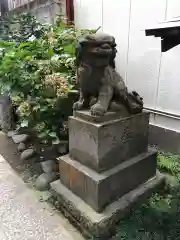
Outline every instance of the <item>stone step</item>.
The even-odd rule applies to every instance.
[[[125,194],[134,189],[139,185],[156,175],[156,166],[157,162],[156,157],[156,152],[149,149],[149,151],[141,154],[129,160],[122,163],[107,171],[101,172],[103,173],[98,173],[77,161],[72,159],[69,155],[62,156],[59,160],[59,165],[60,177],[61,183],[82,199],[96,211],[100,212],[109,204],[113,201],[121,197]]]
[[[93,117],[89,115],[89,112],[83,111],[79,112],[76,112],[75,116],[69,118],[69,153],[72,158],[93,169],[98,172],[103,172],[101,171],[107,170],[143,152],[146,152],[148,147],[149,117],[149,113],[145,112],[128,117],[124,118],[121,117],[116,114],[107,114],[101,118]]]
[[[102,240],[109,239],[115,229],[116,223],[126,215],[132,208],[137,203],[145,201],[150,195],[158,189],[156,188],[162,187],[164,183],[164,176],[157,172],[156,176],[150,179],[146,182],[142,184],[116,201],[107,206],[102,213],[98,213],[87,204],[80,198],[74,194],[67,188],[58,180],[52,183],[51,184],[51,191],[54,196],[58,201],[59,210],[65,214],[80,230],[88,239],[97,239]],[[108,194],[108,188],[105,193]]]

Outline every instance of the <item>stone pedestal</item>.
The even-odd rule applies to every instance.
[[[59,180],[51,184],[52,190],[54,194],[60,202],[61,210],[68,212],[70,217],[81,229],[81,231],[88,232],[93,236],[105,239],[112,227],[132,206],[138,200],[151,194],[155,187],[159,185],[163,180],[162,176],[156,173],[156,152],[148,148],[149,113],[144,113],[125,118],[120,118],[117,113],[107,113],[103,118],[98,118],[90,116],[89,112],[76,112],[73,117],[69,117],[69,154],[64,156],[60,157],[59,162],[60,182]]]
[[[116,113],[110,113],[106,115],[100,119],[90,116],[88,112],[76,112],[74,117],[69,117],[69,155],[74,159],[91,168],[98,172],[104,171],[114,167],[124,161],[139,154],[147,151],[148,142],[149,120],[149,113],[138,114],[132,117],[124,118],[119,118]],[[99,120],[101,122],[96,122]]]

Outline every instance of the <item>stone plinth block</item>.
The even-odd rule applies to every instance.
[[[156,172],[156,152],[150,150],[147,152],[139,155],[129,160],[122,163],[111,169],[101,173],[98,173],[83,165],[79,162],[72,159],[68,155],[60,157],[59,162],[59,167],[61,183],[82,199],[96,211],[100,212],[109,204],[113,201],[121,197],[125,194],[134,189],[139,185],[151,178],[155,176]]]
[[[157,173],[155,177],[140,185],[135,189],[123,196],[123,197],[112,203],[101,213],[95,211],[87,204],[80,198],[74,194],[67,188],[62,184],[60,180],[51,183],[51,192],[55,198],[59,203],[57,206],[60,211],[63,212],[66,217],[68,217],[71,222],[73,222],[76,227],[88,238],[103,240],[110,239],[115,228],[117,222],[127,214],[137,202],[144,202],[158,188],[164,184],[164,178],[161,174]],[[110,189],[106,189],[106,193],[107,195]]]
[[[69,117],[69,153],[72,158],[93,169],[98,172],[109,169],[119,164],[124,161],[141,153],[147,151],[148,142],[149,120],[149,113],[144,112],[130,117],[122,118],[118,118],[118,114],[109,113],[101,118],[96,118],[89,115],[89,112],[76,112],[74,117]]]

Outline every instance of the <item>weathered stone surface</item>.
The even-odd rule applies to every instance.
[[[12,130],[13,124],[14,126],[13,112],[13,108],[11,98],[8,96],[6,96],[0,95],[0,126],[3,132],[8,132],[11,128]]]
[[[144,112],[130,117],[111,120],[106,122],[96,123],[86,121],[79,118],[71,117],[69,119],[69,152],[71,157],[98,172],[109,169],[122,162],[143,152],[146,152],[148,147],[149,116],[149,113]]]
[[[44,173],[39,176],[36,181],[36,188],[41,191],[48,190],[50,187],[50,183],[58,179],[57,173],[53,172],[49,173]]]
[[[95,211],[87,204],[82,200],[65,187],[64,187],[62,183],[58,180],[52,183],[51,184],[51,190],[52,194],[56,197],[59,202],[59,209],[71,220],[79,227],[82,233],[86,236],[90,238],[97,239],[101,240],[110,239],[112,232],[115,227],[117,222],[122,218],[131,210],[133,206],[139,202],[143,201],[150,197],[152,193],[156,191],[158,187],[163,186],[164,178],[161,174],[157,173],[156,177],[142,184],[132,191],[128,193],[118,200],[114,202],[107,207],[105,209],[101,214]],[[108,189],[106,189],[106,194],[108,194]]]
[[[56,162],[53,160],[48,160],[44,162],[41,162],[40,164],[42,169],[44,173],[57,172],[58,168]]]
[[[146,153],[143,153],[127,161],[122,163],[107,171],[102,173],[97,173],[89,168],[74,160],[70,159],[68,155],[60,157],[59,164],[60,178],[62,183],[74,193],[82,199],[88,204],[96,211],[100,212],[109,204],[114,201],[126,194],[130,191],[134,189],[139,185],[151,178],[155,176],[156,172],[156,152],[148,150],[150,151]],[[108,194],[106,193],[108,188]]]
[[[31,158],[35,155],[35,150],[33,149],[27,149],[21,153],[20,159],[23,160],[27,160]]]
[[[25,150],[26,148],[25,142],[24,144],[23,142],[19,144],[17,149],[18,149],[19,152],[21,152]]]
[[[99,117],[91,115],[90,112],[90,111],[85,110],[83,111],[75,111],[74,110],[73,115],[75,118],[79,118],[87,121],[98,123],[107,121],[111,121],[115,119],[119,119],[121,116],[119,112],[108,112],[104,115]]]
[[[10,138],[15,135],[18,134],[17,131],[9,131],[7,134],[8,137]]]
[[[22,134],[20,135],[13,135],[12,138],[14,142],[14,143],[18,144],[22,142],[26,142],[27,141],[29,136],[26,134]]]

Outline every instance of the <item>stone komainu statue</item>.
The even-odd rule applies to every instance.
[[[79,40],[77,46],[76,51],[77,81],[80,86],[80,96],[79,101],[74,103],[73,108],[75,110],[81,110],[90,108],[91,115],[96,116],[100,116],[104,115],[108,111],[119,111],[123,115],[124,111],[129,114],[133,114],[140,113],[143,108],[143,103],[142,99],[136,92],[128,93],[127,88],[123,80],[120,75],[116,72],[115,67],[116,47],[115,38],[109,35],[105,34],[95,34],[87,35]]]

